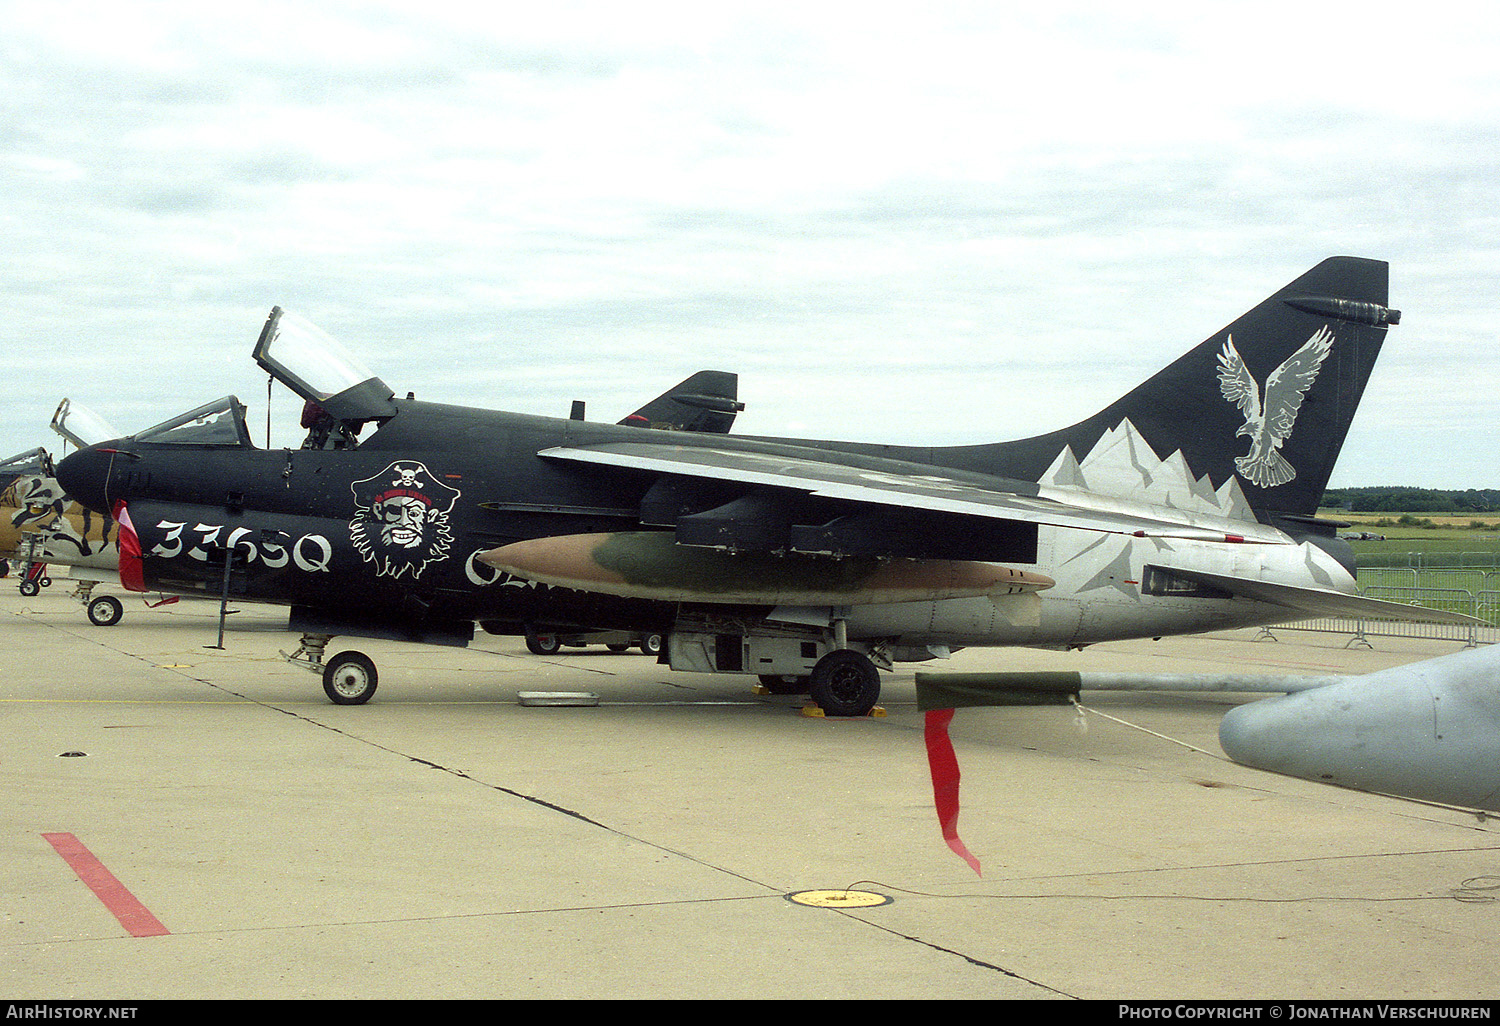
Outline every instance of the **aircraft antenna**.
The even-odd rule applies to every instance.
[[[267,383],[266,431],[266,448],[271,449],[271,416],[273,375],[268,374]]]

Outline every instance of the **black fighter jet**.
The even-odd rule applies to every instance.
[[[516,636],[617,631],[666,637],[661,659],[675,669],[754,675],[774,691],[807,691],[829,715],[865,715],[879,700],[879,669],[969,646],[1078,646],[1101,640],[1193,632],[1341,613],[1390,618],[1449,618],[1356,595],[1351,550],[1314,512],[1387,331],[1400,313],[1387,307],[1386,263],[1335,257],[1313,268],[1107,408],[1074,426],[1015,442],[937,448],[727,435],[737,405],[730,374],[685,382],[665,397],[674,412],[613,424],[474,409],[403,398],[312,324],[274,308],[254,349],[254,360],[305,401],[301,449],[262,449],[252,443],[243,405],[231,395],[137,434],[88,447],[63,460],[57,475],[70,494],[119,521],[121,579],[126,587],[281,603],[334,703],[364,703],[376,691],[377,668],[358,651],[323,657],[333,635],[466,645],[474,628]]]

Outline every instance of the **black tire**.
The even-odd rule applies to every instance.
[[[808,693],[810,688],[810,677],[805,675],[788,675],[762,674],[757,678],[770,694],[781,695],[795,695]]]
[[[661,650],[663,641],[662,635],[658,634],[649,634],[642,637],[639,642],[639,646],[642,653],[651,656],[658,656]]]
[[[336,655],[325,664],[323,672],[323,686],[326,694],[335,705],[357,705],[367,703],[376,691],[378,684],[378,675],[373,661],[358,651],[345,651]]]
[[[52,583],[51,577],[44,576],[40,579],[40,583],[42,587],[50,587]]]
[[[630,646],[627,644],[620,644],[609,644],[605,647],[612,653],[622,653],[627,652]]]
[[[123,618],[123,604],[115,596],[101,596],[91,600],[88,604],[86,609],[88,618],[92,624],[103,627],[117,624]]]
[[[869,658],[858,652],[848,649],[831,652],[818,661],[811,674],[809,694],[827,716],[855,717],[868,715],[878,701],[880,690],[879,672]]]
[[[37,595],[40,591],[40,587],[35,580],[24,580],[19,586],[20,594],[28,597]]]
[[[533,654],[542,655],[554,655],[561,651],[562,641],[557,635],[547,634],[539,634],[528,631],[526,635],[526,646]]]

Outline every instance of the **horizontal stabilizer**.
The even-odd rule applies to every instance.
[[[1239,598],[1282,606],[1314,616],[1340,616],[1361,619],[1467,625],[1487,625],[1485,621],[1463,614],[1398,602],[1373,599],[1328,589],[1313,588],[1173,567],[1168,569],[1172,575],[1189,579]]]

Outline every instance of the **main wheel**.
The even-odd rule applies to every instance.
[[[20,594],[28,597],[37,595],[40,590],[39,584],[33,580],[23,580],[19,586]]]
[[[545,634],[539,634],[529,631],[526,635],[526,646],[533,654],[542,655],[555,655],[562,649],[562,641],[557,635]]]
[[[87,616],[91,623],[98,626],[110,626],[118,623],[123,615],[123,604],[113,596],[101,596],[91,600],[87,606]]]
[[[333,703],[341,705],[355,705],[367,703],[377,690],[378,676],[373,661],[358,651],[345,651],[334,656],[325,664],[323,672],[323,684],[325,692]]]
[[[662,635],[653,633],[642,636],[639,642],[639,646],[642,653],[652,656],[656,656],[660,653],[663,641]]]
[[[826,715],[845,717],[867,715],[874,707],[880,695],[879,673],[872,661],[861,653],[848,649],[832,651],[817,662],[811,674],[809,693]]]

